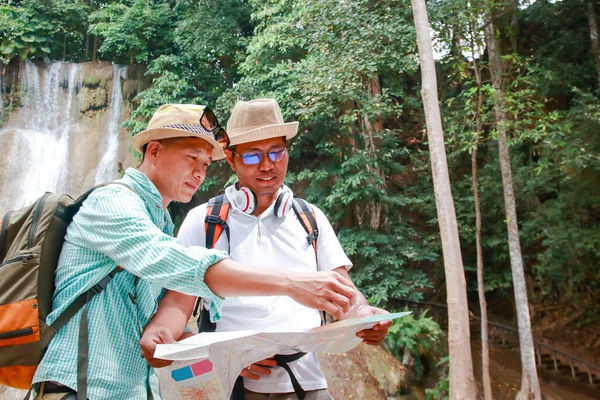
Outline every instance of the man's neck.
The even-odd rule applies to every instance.
[[[161,196],[163,209],[167,209],[168,204],[171,202],[171,199],[166,198],[161,190],[161,186],[158,180],[156,175],[151,167],[144,163],[142,163],[137,169],[145,175],[154,185],[158,191]]]
[[[277,193],[275,193],[271,195],[257,195],[257,205],[255,209],[252,213],[252,215],[259,216],[268,208],[275,201],[277,197]]]

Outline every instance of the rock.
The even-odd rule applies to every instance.
[[[408,392],[410,385],[410,375],[408,369],[397,359],[382,348],[361,344],[349,352],[341,354],[318,354],[322,370],[327,379],[330,393],[334,399],[350,400],[355,399],[398,399],[407,397],[398,397]]]
[[[139,92],[139,81],[133,80],[128,80],[123,83],[122,91],[124,100],[132,101],[136,97]]]

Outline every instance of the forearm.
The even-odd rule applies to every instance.
[[[167,291],[159,303],[157,310],[155,314],[145,329],[151,329],[159,327],[166,328],[177,341],[180,338],[184,331],[192,312],[197,298],[192,296],[173,291]]]
[[[204,276],[204,281],[211,291],[220,297],[237,296],[287,295],[290,293],[291,285],[289,278],[290,272],[255,267],[251,267],[239,263],[229,259],[225,259],[216,263],[208,268]]]
[[[287,295],[297,302],[308,307],[323,310],[338,318],[347,311],[355,291],[350,281],[335,272],[308,272],[284,271],[254,267],[240,264],[231,260],[227,259],[216,263],[208,268],[204,275],[205,284],[219,297],[233,296]],[[211,304],[211,320],[216,321],[221,316],[214,314],[220,310],[214,309],[214,300]]]

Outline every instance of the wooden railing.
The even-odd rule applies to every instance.
[[[557,356],[559,355],[563,358],[569,361],[572,377],[576,380],[576,364],[584,367],[587,371],[588,379],[590,384],[594,386],[594,372],[600,373],[600,366],[594,364],[569,353],[535,339],[533,339],[538,366],[542,366],[542,350],[547,350],[553,361],[554,368],[557,372],[559,361]],[[519,333],[519,329],[488,320],[488,325],[510,333],[518,337]],[[422,301],[416,301],[405,299],[394,299],[401,302],[427,306],[437,307],[447,309],[447,305],[439,303],[426,302]],[[469,309],[469,314],[471,318],[481,321],[481,318],[475,315]],[[505,343],[504,336],[501,341]]]

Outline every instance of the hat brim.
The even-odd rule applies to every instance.
[[[230,146],[234,146],[239,144],[253,142],[278,137],[284,137],[288,140],[297,135],[299,122],[289,122],[289,123],[270,125],[264,126],[234,135],[230,135]]]
[[[132,145],[136,151],[143,155],[143,146],[153,140],[161,140],[170,138],[189,137],[199,138],[206,141],[213,147],[212,158],[213,161],[224,159],[225,155],[221,146],[217,141],[210,137],[204,135],[198,134],[183,130],[170,128],[154,128],[142,131],[135,135],[131,140]]]

